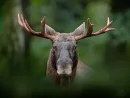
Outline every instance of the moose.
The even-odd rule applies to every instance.
[[[46,75],[52,79],[55,83],[59,85],[67,83],[68,84],[72,83],[76,78],[78,76],[80,77],[83,71],[84,72],[88,70],[84,70],[88,68],[82,61],[78,59],[77,45],[79,40],[89,37],[97,36],[102,34],[106,32],[115,30],[115,28],[111,28],[109,27],[112,23],[113,22],[109,20],[109,16],[107,20],[107,25],[98,31],[94,33],[93,32],[93,25],[88,17],[87,22],[87,31],[85,31],[85,22],[84,22],[76,29],[73,32],[69,33],[61,33],[56,31],[45,23],[46,16],[44,16],[41,22],[41,30],[40,32],[36,32],[31,28],[26,19],[24,19],[22,15],[18,14],[18,22],[20,26],[24,29],[30,34],[34,36],[41,37],[47,39],[49,39],[52,43],[52,47],[50,50],[49,59],[48,57],[47,66]]]

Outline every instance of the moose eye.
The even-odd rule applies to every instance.
[[[77,47],[78,46],[73,46],[73,50],[71,51],[75,52],[75,51]]]
[[[77,47],[78,46],[73,46],[74,51]]]
[[[53,45],[53,49],[56,49],[58,47],[54,46]]]

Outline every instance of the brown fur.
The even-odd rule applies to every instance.
[[[72,73],[71,78],[70,76],[70,81],[68,81],[72,83],[75,79],[76,77],[76,80],[80,80],[82,78],[83,81],[83,78],[86,78],[84,77],[88,78],[85,76],[86,74],[86,70],[87,72],[90,71],[90,68],[86,65],[80,60],[78,60],[78,62],[75,66]],[[47,66],[46,75],[52,78],[53,81],[54,79],[55,84],[60,85],[61,83],[60,78],[56,71],[55,66],[56,66],[55,63],[54,59],[55,61],[55,59],[52,52],[53,52],[51,48],[48,61]]]

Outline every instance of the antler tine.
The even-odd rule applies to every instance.
[[[23,20],[24,22],[23,18],[20,17],[18,13],[18,22],[22,27],[23,28],[27,30],[28,31],[29,31],[24,24]]]
[[[41,22],[41,32],[44,36],[45,30],[45,21],[46,17],[44,16]]]
[[[87,33],[83,34],[79,36],[76,36],[75,39],[78,40],[88,37],[96,36],[102,34],[106,32],[115,30],[115,28],[109,28],[109,27],[112,23],[113,22],[109,20],[109,16],[107,19],[107,25],[98,31],[94,33],[92,33],[93,31],[93,24],[91,24],[89,17],[88,20],[88,28]]]
[[[110,31],[117,30],[114,28],[107,28],[105,31],[105,32]],[[107,20],[107,25],[110,23],[109,16]]]
[[[25,22],[24,17],[23,19],[22,13],[20,18],[23,25],[23,29],[24,27],[29,33],[30,31],[30,30]]]
[[[23,25],[20,18],[19,13],[18,15],[18,22],[23,28]]]
[[[36,32],[31,28],[26,19],[23,18],[22,13],[21,16],[18,14],[18,22],[21,26],[23,28],[31,34],[35,36],[42,37],[48,39],[54,40],[55,38],[55,36],[47,35],[49,34],[45,33],[45,16],[44,16],[42,21],[41,22],[41,32]]]
[[[107,26],[110,22],[110,20],[108,16],[107,21]]]
[[[44,16],[41,22],[41,32],[42,36],[45,36],[43,37],[49,39],[53,40],[57,37],[56,36],[52,36],[47,34],[45,31],[45,21],[46,17]]]
[[[91,35],[93,31],[93,25],[90,20],[89,18],[87,19],[88,23],[88,28],[87,33],[85,33],[79,36],[76,36],[75,39],[78,40],[91,36]]]
[[[36,32],[33,30],[31,28],[26,19],[23,18],[22,13],[20,16],[18,13],[18,22],[21,26],[23,28],[31,34],[35,36],[37,36],[42,37],[42,36],[41,32]]]
[[[109,28],[109,27],[112,23],[114,21],[110,21],[109,18],[109,16],[107,20],[107,25],[103,28],[96,32],[91,35],[92,36],[96,36],[102,34],[106,32],[115,30],[115,28]]]
[[[90,36],[91,36],[91,35],[93,31],[93,25],[88,17],[88,29],[85,37]]]

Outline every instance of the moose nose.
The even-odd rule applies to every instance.
[[[68,66],[64,68],[59,65],[57,67],[57,71],[58,75],[63,76],[70,76],[72,72],[72,67],[73,66],[69,65]]]
[[[72,72],[72,61],[70,60],[66,61],[68,60],[64,61],[66,60],[60,60],[60,58],[57,62],[57,71],[58,75],[63,76],[70,76]]]
[[[60,74],[59,76],[63,78],[66,78],[70,76],[72,74],[67,75],[69,74]]]

